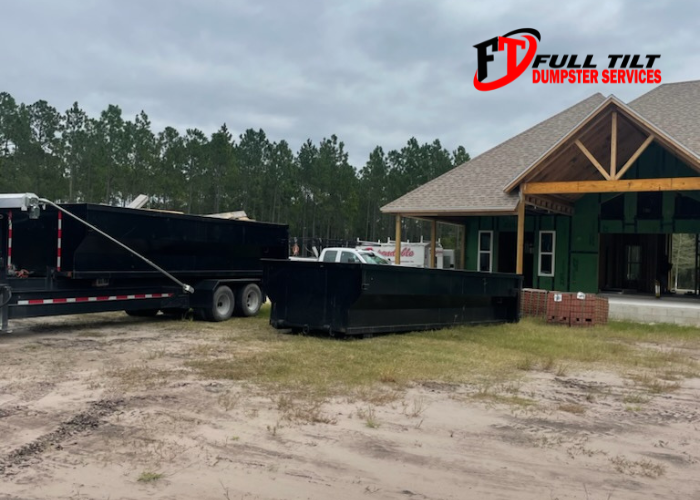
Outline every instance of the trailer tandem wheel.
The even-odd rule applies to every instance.
[[[236,313],[241,316],[248,317],[256,315],[259,311],[263,303],[263,295],[261,290],[258,285],[251,283],[240,287],[236,291]]]
[[[212,296],[212,301],[211,305],[200,310],[202,315],[205,320],[215,322],[219,322],[227,320],[232,317],[235,307],[235,301],[233,291],[227,286],[224,285],[217,287]]]

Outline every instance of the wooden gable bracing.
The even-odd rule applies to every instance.
[[[626,180],[625,177],[632,165],[653,142],[676,155],[695,172],[700,173],[700,158],[640,116],[614,97],[610,97],[592,114],[563,138],[551,149],[505,187],[505,192],[512,192],[518,188],[525,197],[520,196],[526,204],[531,204],[535,194],[541,200],[562,206],[569,206],[585,193],[673,190],[691,190],[700,189],[700,177],[675,178],[648,180]]]

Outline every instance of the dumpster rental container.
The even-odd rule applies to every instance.
[[[519,293],[522,287],[521,275],[377,265],[289,261],[263,259],[263,285],[272,303],[270,323],[274,328],[310,332],[324,332],[329,334],[360,335],[388,332],[401,332],[441,328],[458,325],[506,322],[517,322],[519,318]]]
[[[285,225],[92,204],[55,204],[30,193],[0,195],[0,311],[3,331],[8,331],[8,319],[120,310],[139,316],[155,315],[160,311],[177,314],[192,307],[199,316],[210,321],[222,321],[237,313],[244,316],[256,315],[265,298],[260,286],[262,275],[261,258],[286,258],[288,243],[288,229]]]

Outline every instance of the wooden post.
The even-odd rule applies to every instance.
[[[433,220],[431,223],[431,230],[430,253],[430,263],[429,268],[436,268],[436,252],[437,230],[437,221]]]
[[[525,217],[525,202],[522,190],[520,191],[520,200],[518,205],[517,214],[518,219],[517,222],[517,236],[516,273],[523,275],[524,243]]]
[[[394,264],[399,265],[400,263],[401,255],[401,218],[400,214],[396,214],[395,238],[395,259]]]
[[[616,179],[617,171],[617,112],[613,112],[612,115],[611,145],[610,177],[613,179]]]
[[[466,270],[466,236],[467,228],[466,224],[462,226],[461,232],[460,259],[460,269]]]

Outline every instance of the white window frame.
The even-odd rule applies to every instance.
[[[548,230],[539,232],[538,249],[538,276],[547,277],[553,277],[555,274],[555,264],[556,242],[556,231],[552,230]],[[543,273],[541,268],[542,260],[542,255],[551,255],[551,259],[552,263],[551,268],[551,273]],[[552,250],[547,252],[543,252],[542,247],[542,234],[551,234],[552,240]]]
[[[478,231],[477,248],[477,270],[481,272],[493,272],[493,259],[494,235],[494,231],[490,230],[485,230],[481,231]],[[487,233],[490,235],[489,241],[490,241],[489,251],[481,250],[481,235]],[[481,271],[481,254],[489,254],[489,271]]]

